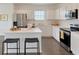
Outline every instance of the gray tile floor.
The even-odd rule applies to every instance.
[[[72,55],[70,53],[66,51],[63,47],[59,46],[61,45],[57,43],[55,39],[54,41],[54,39],[50,37],[51,38],[43,38],[42,41],[42,47],[43,53],[41,54],[46,55]]]
[[[55,39],[54,41],[54,39],[50,37],[51,38],[44,38],[46,37],[42,38],[42,52],[43,50],[42,55],[72,55],[70,53],[66,51],[63,47],[59,46],[61,45],[57,43]],[[2,54],[2,50],[1,41],[0,44],[0,56]]]

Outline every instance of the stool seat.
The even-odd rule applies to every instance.
[[[40,41],[36,38],[26,38],[25,41],[26,42],[32,43],[34,42],[38,42]]]
[[[14,43],[18,42],[19,39],[18,38],[16,39],[7,39],[2,43]]]

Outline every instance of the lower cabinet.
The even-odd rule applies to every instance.
[[[60,42],[59,37],[59,30],[60,30],[58,26],[53,26],[52,29],[52,35],[56,40]]]

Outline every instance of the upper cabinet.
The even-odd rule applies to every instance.
[[[57,9],[55,11],[55,19],[60,19],[60,11],[61,10]]]
[[[65,17],[66,9],[62,8],[59,8],[55,10],[55,19],[60,19],[58,20],[67,19]]]
[[[66,9],[64,8],[60,8],[59,11],[60,9],[59,14],[61,20],[66,19],[65,15],[66,11]]]

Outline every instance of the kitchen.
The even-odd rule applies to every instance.
[[[68,4],[62,3],[57,3],[59,4],[53,3],[41,4],[21,3],[12,3],[14,4],[2,3],[4,4],[0,4],[0,12],[1,12],[0,14],[8,14],[8,20],[4,20],[6,21],[2,20],[0,22],[0,32],[1,30],[0,35],[2,37],[4,37],[4,34],[6,38],[4,39],[8,38],[12,38],[17,37],[17,38],[19,37],[23,38],[24,37],[25,39],[25,36],[30,37],[34,37],[32,36],[36,37],[35,36],[39,38],[40,44],[40,53],[42,53],[42,47],[43,49],[42,44],[43,44],[41,40],[43,39],[40,37],[45,37],[46,39],[50,37],[52,37],[57,40],[56,43],[57,41],[60,45],[61,40],[60,39],[60,29],[63,29],[68,28],[71,33],[70,40],[71,40],[70,43],[71,41],[70,45],[72,45],[68,47],[71,47],[67,49],[69,49],[68,51],[68,53],[70,49],[71,50],[73,54],[79,54],[78,52],[78,48],[77,43],[79,41],[75,41],[75,38],[77,38],[78,31],[71,31],[70,29],[71,25],[70,25],[71,23],[73,28],[75,24],[78,24],[79,24],[79,21],[77,16],[77,18],[73,17],[69,17],[68,11],[69,13],[70,11],[75,12],[72,14],[77,13],[79,12],[74,10],[78,10],[79,7],[78,6],[79,4],[75,3],[72,4],[71,2],[71,4],[67,3]],[[24,51],[23,52],[24,46],[25,45],[21,43],[20,46],[20,50],[22,54]],[[35,33],[35,35],[29,34],[27,34],[25,35],[21,33],[26,33],[24,32],[28,33],[28,32],[30,33],[31,32],[34,31],[33,34]],[[42,13],[42,15],[39,19],[39,17],[37,17],[34,19],[34,17],[38,14],[36,13],[40,13],[40,16]],[[18,37],[16,33],[17,33],[20,32],[21,34],[22,35],[18,35]],[[43,17],[43,15],[45,18],[45,21]],[[31,28],[32,26],[36,28]],[[14,35],[11,33],[15,33]],[[1,40],[1,42],[3,41],[5,40]],[[38,20],[35,20],[36,19],[38,18]],[[75,26],[77,27],[79,25]],[[18,30],[17,28],[18,25]],[[28,29],[23,29],[26,28]],[[23,41],[22,39],[21,42]],[[78,16],[78,14],[76,15]],[[22,48],[21,46],[22,44]],[[4,7],[6,8],[3,8]],[[37,12],[34,12],[35,11]],[[40,19],[42,20],[39,20]],[[30,28],[32,29],[29,29]],[[62,47],[62,44],[61,45]],[[5,49],[6,51],[6,48]],[[12,51],[13,53],[13,50]]]

